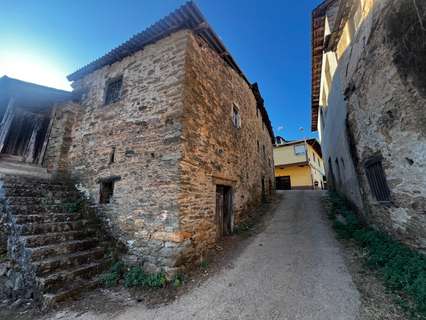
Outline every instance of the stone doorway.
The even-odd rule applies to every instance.
[[[230,235],[233,231],[234,215],[232,201],[232,188],[228,186],[220,185],[216,185],[216,206],[217,228],[217,239],[220,240],[225,236]]]

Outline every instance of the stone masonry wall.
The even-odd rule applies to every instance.
[[[426,47],[424,34],[419,31],[420,23],[410,1],[394,0],[377,1],[370,17],[364,22],[352,44],[345,54],[344,63],[340,68],[340,75],[344,80],[343,91],[347,91],[348,125],[355,148],[355,161],[360,178],[361,192],[367,211],[367,220],[392,234],[416,249],[426,250],[426,178],[425,174],[426,154],[426,98],[424,94],[426,86],[420,74],[426,64],[416,63],[423,61]],[[370,189],[365,173],[364,161],[375,155],[383,156],[382,162],[391,194],[391,203],[383,204],[376,201]],[[420,50],[410,49],[410,55],[406,55],[401,63],[401,51],[413,45],[420,46]],[[401,26],[401,22],[411,21],[408,27]],[[404,27],[404,32],[393,32]],[[426,7],[422,5],[418,8],[426,11]],[[353,90],[344,90],[350,86]]]
[[[111,232],[129,249],[130,257],[136,258],[150,271],[156,271],[158,267],[174,267],[179,250],[178,238],[180,240],[177,198],[179,186],[179,169],[178,162],[181,157],[181,120],[183,105],[183,88],[185,53],[188,31],[180,31],[147,46],[142,50],[111,65],[102,68],[73,83],[74,90],[84,92],[81,103],[81,111],[77,113],[71,133],[71,143],[68,154],[68,167],[73,177],[81,183],[80,190],[86,193],[95,203],[99,203],[100,180],[115,177],[114,192],[110,203],[98,205]],[[104,106],[105,87],[108,80],[122,75],[123,80],[121,100]]]
[[[180,211],[180,220],[182,231],[191,235],[191,243],[187,242],[187,258],[192,259],[201,259],[207,249],[214,245],[217,233],[216,210],[216,185],[228,185],[233,187],[233,205],[236,225],[246,218],[249,211],[260,204],[262,196],[261,180],[264,175],[266,192],[268,193],[269,181],[274,189],[274,170],[271,139],[263,123],[260,112],[256,112],[256,100],[251,89],[244,79],[199,38],[192,33],[189,38],[187,51],[184,113],[183,122],[183,148],[180,166],[182,176],[180,195],[178,200]],[[232,123],[232,108],[234,103],[239,107],[241,118],[241,128],[235,128]],[[262,153],[265,145],[265,154]]]
[[[111,233],[129,249],[128,259],[143,265],[147,271],[157,271],[161,268],[172,273],[182,264],[200,258],[216,242],[216,184],[232,186],[236,225],[245,219],[248,212],[260,203],[262,198],[262,176],[267,194],[274,190],[272,143],[258,107],[250,85],[200,39],[190,31],[184,30],[175,33],[118,62],[93,72],[73,84],[74,90],[83,93],[81,106],[66,111],[59,108],[52,129],[46,160],[51,170],[68,170],[79,183],[78,188],[89,196],[94,203],[99,203],[100,182],[109,178],[115,179],[114,192],[111,203],[98,206]],[[103,105],[106,82],[119,76],[123,77],[122,98],[113,104]],[[241,129],[233,128],[231,118],[233,103],[239,107],[241,116]]]
[[[43,166],[45,166],[49,172],[60,173],[65,173],[68,165],[68,154],[72,141],[71,135],[76,116],[82,110],[79,104],[67,102],[56,107],[53,117],[51,131],[50,130],[49,140],[43,162]]]

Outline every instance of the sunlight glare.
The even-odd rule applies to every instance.
[[[43,57],[31,54],[26,54],[22,52],[13,52],[8,50],[8,52],[0,52],[0,78],[4,75],[13,78],[42,85],[65,90],[71,90],[70,84],[66,78],[66,72],[53,63],[49,61],[48,57]]]

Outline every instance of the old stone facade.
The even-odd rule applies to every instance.
[[[212,32],[192,2],[177,10],[185,13],[184,27],[174,28],[158,24],[163,31],[148,40],[146,31],[115,50],[132,47],[133,52],[100,66],[96,64],[108,55],[70,76],[74,90],[81,98],[79,103],[68,103],[57,106],[45,158],[45,166],[57,174],[69,174],[76,182],[79,188],[92,202],[97,203],[103,219],[112,235],[125,245],[128,251],[128,258],[141,264],[149,271],[172,270],[186,263],[202,259],[208,249],[213,246],[221,235],[223,219],[228,219],[229,231],[274,190],[272,148],[272,129],[257,86],[249,83],[217,38],[211,41]],[[105,104],[108,84],[120,78],[121,86],[119,99]],[[221,211],[218,207],[218,190],[222,187],[229,191],[230,206]],[[102,188],[111,188],[108,201],[103,201]],[[229,217],[218,217],[226,211]]]
[[[422,26],[426,24],[426,7],[423,1],[407,1],[399,0],[371,1],[366,0],[349,2],[326,1],[314,13],[314,30],[317,52],[314,51],[314,61],[317,56],[314,74],[320,75],[320,85],[313,80],[317,95],[313,97],[313,111],[318,120],[312,128],[320,130],[326,167],[330,182],[334,180],[334,187],[343,193],[357,205],[368,222],[386,231],[413,247],[422,250],[426,250],[426,179],[424,174],[426,159],[426,126],[425,97],[426,83],[424,79],[426,44],[424,38],[425,32]]]

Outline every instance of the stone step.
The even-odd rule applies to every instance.
[[[70,254],[62,255],[53,257],[39,261],[33,263],[35,268],[37,276],[45,276],[51,273],[55,272],[59,270],[65,270],[74,268],[83,265],[87,264],[94,261],[100,260],[104,257],[105,249],[101,247],[95,247],[95,248]]]
[[[31,235],[51,233],[81,230],[86,227],[94,224],[91,220],[79,220],[77,221],[62,222],[44,223],[34,223],[22,224],[17,226],[20,234],[23,235]]]
[[[92,228],[86,228],[83,230],[79,230],[64,232],[49,233],[45,234],[33,235],[24,236],[22,237],[26,244],[26,247],[31,248],[35,247],[44,246],[57,243],[75,240],[81,240],[90,238],[96,236],[97,229]]]
[[[98,239],[92,238],[88,238],[90,239],[74,240],[53,244],[48,245],[44,246],[29,248],[28,251],[30,252],[32,261],[39,261],[50,257],[68,254],[75,253],[80,251],[84,251],[95,248],[99,243]]]
[[[100,262],[94,262],[71,269],[54,273],[42,278],[39,278],[39,282],[46,293],[58,291],[62,288],[66,288],[69,284],[79,280],[83,280],[89,279],[103,272],[109,266],[109,262],[102,261]]]
[[[82,214],[78,213],[55,213],[57,214],[53,214],[33,215],[32,214],[26,215],[18,215],[14,218],[16,218],[16,223],[18,224],[37,223],[44,223],[61,222],[74,221],[82,219]]]
[[[64,301],[78,298],[83,292],[88,291],[94,289],[100,285],[100,280],[97,278],[88,280],[87,279],[74,281],[70,284],[53,293],[47,293],[43,294],[43,302],[44,308],[48,308]]]
[[[7,175],[0,177],[0,181],[2,181],[5,185],[12,186],[24,187],[35,186],[44,186],[48,188],[53,187],[69,187],[71,184],[67,181],[54,180],[36,177],[20,176]]]
[[[9,208],[15,215],[26,215],[31,214],[29,215],[40,214],[50,214],[67,212],[69,207],[68,205],[61,204],[57,204],[35,205],[27,205],[15,204],[11,204],[10,203]]]
[[[62,198],[53,196],[51,197],[37,197],[15,196],[8,196],[7,200],[8,200],[9,205],[18,205],[31,206],[35,205],[39,206],[50,205],[54,205],[75,206],[78,199],[77,195],[72,198]]]
[[[6,185],[4,188],[6,196],[9,197],[19,196],[20,197],[45,197],[52,198],[54,197],[62,199],[65,198],[78,198],[80,194],[78,191],[72,188],[67,189],[61,188],[56,189],[58,190],[50,190],[46,188],[35,187],[29,188],[26,186],[25,188],[17,187],[11,187]]]

